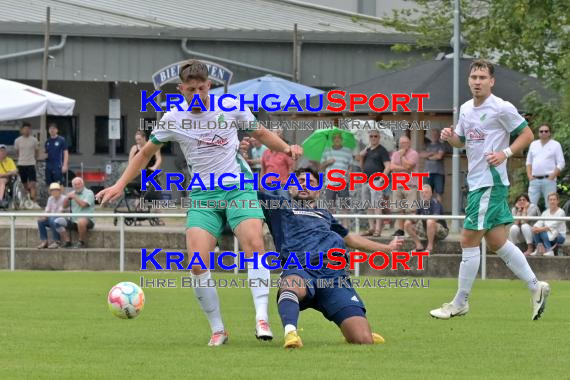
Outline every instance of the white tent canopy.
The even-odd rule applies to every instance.
[[[75,100],[68,98],[20,83],[3,79],[0,78],[0,121],[11,120],[15,120],[32,117],[39,116],[47,112],[49,115],[72,115],[75,104]]]

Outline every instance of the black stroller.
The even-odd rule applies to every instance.
[[[148,214],[152,212],[153,208],[144,208],[144,204],[140,204],[146,200],[150,200],[157,199],[159,193],[153,188],[146,191],[140,191],[140,178],[139,180],[128,184],[124,191],[123,197],[119,201],[114,209],[114,213]],[[134,216],[132,217],[125,217],[124,220],[125,225],[129,226],[134,225],[141,225],[144,220],[148,221],[151,226],[155,226],[164,225],[160,218],[146,216]],[[119,218],[115,217],[113,223],[116,227]]]

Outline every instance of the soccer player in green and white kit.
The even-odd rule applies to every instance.
[[[252,257],[254,251],[265,252],[262,228],[264,217],[261,208],[248,208],[249,200],[257,201],[257,194],[250,185],[244,190],[239,190],[240,173],[249,179],[253,178],[252,172],[244,158],[239,153],[239,142],[236,128],[220,128],[219,121],[226,121],[228,126],[234,121],[249,123],[256,120],[247,107],[241,112],[239,101],[227,98],[223,100],[223,105],[227,110],[236,107],[234,111],[223,111],[218,104],[213,105],[214,110],[210,111],[208,70],[205,64],[197,60],[191,60],[180,68],[181,83],[178,88],[188,102],[182,105],[185,110],[189,104],[193,106],[191,111],[169,111],[162,118],[168,128],[154,129],[149,141],[135,157],[115,185],[99,193],[97,198],[102,198],[102,203],[119,198],[125,186],[139,174],[163,143],[174,141],[180,145],[192,174],[199,174],[206,188],[210,189],[209,176],[212,172],[216,180],[224,173],[233,173],[237,178],[224,177],[223,182],[224,186],[238,185],[236,190],[225,191],[218,187],[214,190],[192,189],[191,200],[205,205],[209,201],[234,201],[238,204],[246,204],[244,208],[209,209],[193,208],[188,211],[186,237],[188,254],[191,258],[194,252],[199,252],[204,263],[209,262],[209,252],[213,251],[227,221],[238,239],[247,257]],[[222,320],[216,287],[207,287],[210,272],[193,265],[191,272],[194,281],[201,284],[193,290],[209,321],[212,333],[209,346],[218,346],[227,342],[228,336]],[[256,312],[256,338],[268,341],[273,338],[268,322],[268,287],[251,286]],[[272,150],[289,154],[295,159],[302,154],[302,149],[297,145],[290,146],[270,131],[260,126],[250,134]],[[248,268],[248,278],[261,286],[261,280],[269,280],[269,270],[259,263],[258,269]],[[207,110],[202,110],[193,99],[198,95]],[[199,124],[204,129],[193,127]],[[218,128],[209,128],[212,124]]]
[[[462,258],[459,271],[458,290],[453,300],[430,312],[434,318],[445,319],[466,314],[469,310],[468,298],[479,268],[481,255],[479,246],[484,236],[488,247],[496,252],[514,274],[526,284],[531,292],[532,304],[532,320],[539,319],[545,308],[546,300],[550,293],[550,286],[547,282],[538,281],[521,250],[507,239],[507,225],[514,221],[507,202],[508,194],[507,159],[515,153],[522,152],[533,140],[533,134],[526,121],[512,104],[492,94],[491,90],[495,82],[493,65],[485,60],[476,60],[471,64],[468,83],[474,98],[461,105],[459,119],[455,131],[449,127],[442,131],[441,138],[457,148],[466,147],[468,163],[468,183],[469,189],[464,227],[461,238]],[[510,136],[517,137],[509,147]]]

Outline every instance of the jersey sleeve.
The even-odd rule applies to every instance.
[[[237,108],[233,111],[231,111],[233,115],[238,122],[242,124],[239,128],[248,131],[252,131],[257,129],[257,120],[247,105],[243,105],[236,99],[224,99],[224,106],[229,108],[234,106]],[[243,106],[243,111],[241,110]]]
[[[454,130],[455,134],[459,137],[460,141],[464,143],[465,141],[465,125],[464,127],[465,117],[463,112],[463,107],[461,107],[459,112],[459,116],[457,124]]]
[[[529,123],[520,115],[515,107],[509,102],[505,101],[501,106],[501,109],[499,115],[499,120],[502,125],[507,132],[512,136],[517,136]]]
[[[169,128],[175,121],[173,117],[171,112],[167,112],[161,119],[162,123],[158,123],[151,133],[150,137],[150,141],[156,145],[160,145],[174,140],[174,130]]]
[[[68,146],[67,141],[64,137],[61,137],[62,150],[64,150],[62,151],[68,150]]]

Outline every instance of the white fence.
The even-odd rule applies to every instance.
[[[186,218],[186,213],[93,213],[89,214],[79,213],[74,213],[73,217],[108,218],[117,218],[120,237],[119,242],[119,270],[123,273],[125,264],[125,226],[124,222],[125,218],[148,218],[152,217],[161,218]],[[464,220],[465,216],[443,215],[376,215],[354,214],[334,214],[335,219],[355,219],[355,233],[360,233],[360,219],[390,219],[394,220],[407,219],[425,220],[430,219]],[[48,214],[39,212],[21,213],[5,212],[7,213],[0,213],[0,218],[9,218],[10,222],[10,270],[15,271],[15,240],[16,218],[31,217],[59,216],[68,217],[72,215],[68,213],[52,213]],[[531,217],[533,216],[521,217],[516,216],[514,220],[529,220],[536,221],[540,220],[561,221],[570,221],[570,217]],[[483,238],[481,245],[481,278],[486,280],[486,245]],[[233,252],[238,252],[239,248],[237,238],[234,236]],[[360,274],[360,263],[356,263],[354,274],[357,278]],[[234,273],[238,273],[239,266],[235,266]]]

